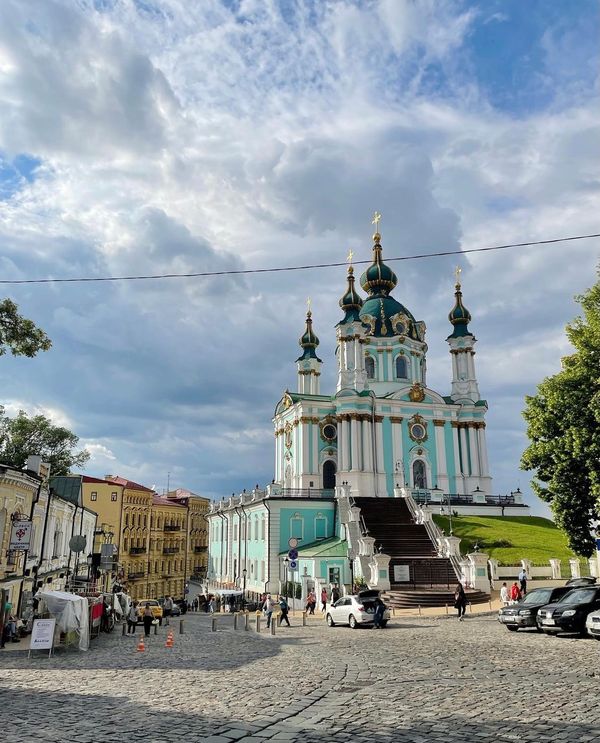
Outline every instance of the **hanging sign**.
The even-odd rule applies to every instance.
[[[28,520],[17,520],[12,523],[9,551],[22,551],[29,550],[32,534],[32,521]]]

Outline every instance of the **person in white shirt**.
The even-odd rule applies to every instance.
[[[527,592],[527,583],[528,577],[525,569],[523,568],[519,574],[518,578],[520,583],[521,592],[524,597]]]
[[[509,604],[510,599],[509,592],[506,582],[504,582],[500,590],[500,598],[502,602],[503,606],[508,606]]]

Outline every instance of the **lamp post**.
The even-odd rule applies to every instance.
[[[288,596],[288,574],[289,558],[286,556],[284,560],[285,570],[285,596],[286,602],[287,604]]]
[[[91,568],[93,561],[93,557],[91,553],[90,552],[87,556],[86,560],[87,564],[87,574],[88,584],[90,580],[90,574]]]
[[[242,601],[244,607],[245,605],[245,601],[246,585],[247,569],[244,567],[242,571],[243,581],[243,594]]]

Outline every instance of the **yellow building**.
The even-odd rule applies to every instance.
[[[184,504],[154,495],[150,520],[148,598],[159,598],[169,595],[176,599],[184,598],[188,544],[187,532],[188,526],[188,512]]]
[[[114,543],[120,551],[121,547],[121,529],[123,494],[123,486],[104,479],[100,479],[84,475],[82,479],[82,488],[83,506],[97,513],[97,529],[93,549],[93,553],[99,553],[101,543]]]
[[[176,501],[186,506],[188,513],[187,546],[187,560],[186,579],[193,577],[200,579],[206,576],[208,564],[208,535],[207,516],[210,504],[210,500],[195,494],[188,490],[181,488],[167,493],[167,499]]]

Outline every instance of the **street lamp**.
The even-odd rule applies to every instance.
[[[90,552],[87,556],[86,560],[88,571],[87,569],[87,573],[88,583],[90,579],[90,572],[93,561],[93,556]]]
[[[243,593],[242,602],[244,606],[245,604],[246,582],[247,573],[247,569],[244,567],[242,571],[243,581]]]
[[[285,596],[286,602],[287,604],[288,596],[288,574],[289,558],[286,556],[284,560],[285,570]]]

